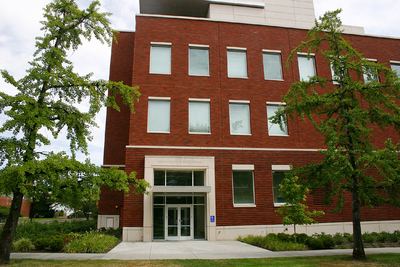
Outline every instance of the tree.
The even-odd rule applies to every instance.
[[[357,260],[366,260],[361,234],[360,207],[365,206],[373,207],[385,204],[400,206],[400,178],[399,143],[395,144],[389,137],[383,144],[372,138],[374,133],[382,135],[385,130],[395,131],[396,139],[400,130],[399,79],[395,72],[381,64],[368,61],[347,42],[339,29],[342,23],[338,17],[341,10],[332,12],[327,12],[306,35],[307,40],[303,42],[291,53],[287,63],[293,60],[297,52],[307,52],[309,57],[312,52],[321,57],[332,67],[333,77],[311,77],[310,80],[293,83],[287,94],[282,97],[287,106],[279,110],[272,121],[284,125],[286,118],[282,115],[287,114],[292,118],[296,116],[310,120],[318,133],[324,137],[326,148],[319,151],[324,157],[323,161],[295,168],[290,172],[290,176],[298,176],[300,183],[310,189],[311,195],[318,188],[325,189],[324,204],[331,205],[335,200],[335,212],[340,211],[347,195],[351,194],[354,242],[353,247],[353,258]],[[362,74],[366,75],[366,82],[361,81]]]
[[[306,195],[309,191],[309,189],[303,185],[297,183],[299,178],[297,176],[291,177],[289,176],[284,179],[280,185],[280,189],[286,203],[279,208],[276,212],[283,215],[282,222],[285,225],[294,225],[294,232],[296,235],[296,225],[308,225],[313,224],[318,222],[310,217],[321,217],[325,213],[322,211],[317,211],[315,210],[311,212],[308,209],[307,205],[300,203],[306,200]]]
[[[40,194],[37,199],[35,199],[31,202],[29,214],[29,218],[31,218],[31,219],[40,217],[47,218],[53,218],[55,213],[55,212],[51,206],[55,203],[54,202],[49,194]]]
[[[148,185],[144,180],[136,180],[134,172],[128,175],[124,172],[116,169],[101,169],[88,161],[82,162],[75,161],[75,152],[80,151],[87,154],[87,142],[92,139],[90,127],[96,126],[95,116],[104,105],[113,107],[119,110],[116,100],[118,94],[122,97],[123,103],[128,105],[132,113],[134,103],[139,96],[138,88],[124,85],[120,82],[115,82],[100,80],[91,80],[91,74],[81,76],[73,71],[73,64],[68,59],[68,52],[74,51],[81,45],[83,38],[90,41],[93,37],[101,42],[110,44],[113,34],[108,17],[110,13],[98,13],[100,1],[93,1],[86,10],[80,10],[74,0],[55,0],[45,7],[43,26],[44,36],[36,38],[36,52],[25,77],[17,80],[5,70],[1,70],[2,77],[19,91],[13,96],[0,91],[0,112],[7,116],[8,120],[0,127],[0,133],[10,133],[15,137],[0,137],[0,167],[0,194],[13,194],[10,211],[0,239],[0,264],[8,262],[15,230],[17,225],[23,197],[32,196],[37,192],[44,194],[51,192],[52,197],[59,196],[64,189],[70,187],[81,188],[85,195],[92,189],[104,185],[128,193],[130,185],[135,185],[135,193],[144,193]],[[45,131],[51,132],[55,139],[64,128],[67,133],[66,137],[70,144],[71,158],[64,153],[44,153],[39,150],[40,145],[49,145],[50,141],[46,138]],[[89,186],[85,187],[78,185],[82,176]],[[89,107],[84,111],[78,109],[78,105],[84,103]]]

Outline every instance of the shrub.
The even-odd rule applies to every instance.
[[[366,243],[373,243],[377,240],[376,239],[375,235],[374,235],[370,233],[366,232],[367,233],[362,234],[362,240]]]
[[[322,240],[324,248],[330,249],[328,248],[333,248],[335,244],[335,242],[332,236],[333,235],[327,235],[323,234],[320,238]]]
[[[12,247],[15,252],[23,252],[32,251],[30,250],[34,247],[31,241],[32,240],[30,240],[26,238],[22,238],[18,240],[14,242],[13,241]]]
[[[393,232],[395,233],[390,234],[389,239],[391,242],[398,242],[399,238],[399,235],[397,231]]]
[[[304,233],[300,233],[302,234],[294,234],[293,236],[297,237],[296,238],[296,242],[298,243],[305,244],[308,237],[308,235]]]
[[[64,243],[63,239],[59,238],[61,237],[57,237],[53,239],[50,242],[50,248],[52,252],[57,252],[61,251],[64,247]]]
[[[389,239],[390,235],[390,233],[384,231],[384,232],[379,233],[376,239],[377,239],[378,242],[382,242],[383,243],[387,240]]]
[[[34,244],[35,248],[39,250],[43,250],[48,247],[50,246],[51,239],[49,238],[39,238],[35,240],[33,244]]]
[[[341,233],[336,233],[333,237],[334,241],[336,245],[342,245],[344,242],[344,238]]]
[[[9,207],[5,206],[0,206],[0,217],[7,217],[9,214]]]
[[[293,238],[292,237],[291,235],[283,233],[278,233],[277,236],[279,240],[286,242],[291,242]]]
[[[306,242],[308,247],[311,249],[315,250],[319,249],[323,249],[324,248],[324,244],[322,240],[319,238],[309,237]]]
[[[279,239],[277,235],[273,233],[271,233],[266,236],[257,236],[249,235],[245,237],[241,237],[237,238],[237,240],[249,244],[261,247],[265,249],[276,251],[288,251],[303,250],[307,250],[307,248],[304,244],[300,244],[296,243],[283,241]]]
[[[352,235],[348,233],[345,233],[343,234],[346,239],[351,243],[353,242],[353,235]]]
[[[65,246],[65,251],[69,253],[103,253],[108,251],[118,243],[118,238],[112,236],[100,234],[89,233],[82,236],[81,238],[73,240],[73,241]]]

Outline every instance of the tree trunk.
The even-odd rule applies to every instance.
[[[360,203],[357,190],[358,188],[356,184],[356,180],[353,176],[352,181],[353,185],[352,194],[352,205],[353,227],[353,259],[358,260],[366,260],[366,257],[363,245],[361,230],[360,208]]]
[[[23,197],[23,195],[18,189],[14,193],[13,198],[10,209],[9,215],[4,226],[2,234],[0,240],[0,264],[4,264],[8,263],[10,259],[10,255],[12,247],[12,244],[16,230],[21,209]]]

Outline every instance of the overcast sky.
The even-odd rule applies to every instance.
[[[32,60],[32,55],[35,50],[34,43],[36,36],[41,36],[39,20],[42,20],[43,8],[51,0],[0,0],[0,69],[7,69],[17,79],[22,78],[28,66],[27,62]],[[364,26],[366,34],[400,37],[400,17],[398,13],[400,9],[400,0],[313,0],[317,18],[325,12],[342,8],[341,18],[344,25]],[[94,41],[86,44],[70,55],[70,59],[74,64],[75,70],[82,75],[93,72],[95,79],[109,79],[110,47]],[[114,13],[111,18],[113,28],[117,30],[134,30],[135,26],[134,16],[139,10],[138,0],[101,0],[101,11]],[[90,143],[89,149],[91,161],[100,166],[103,162],[103,155],[105,116],[105,108],[96,118],[100,128],[93,128],[94,141]],[[51,142],[51,147],[42,147],[43,151],[59,151],[68,150],[69,144],[62,138]],[[0,90],[9,93],[15,92],[13,88],[0,79]],[[91,1],[87,0],[76,0],[77,4],[82,8],[86,8]],[[6,120],[3,115],[0,119],[0,124]],[[85,157],[79,154],[78,158],[82,160]]]

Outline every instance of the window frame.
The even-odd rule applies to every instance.
[[[376,79],[371,79],[373,80],[368,79],[368,75],[365,72],[364,66],[363,68],[363,76],[364,84],[365,84],[369,83],[373,81],[380,82],[379,75],[379,74],[375,68]],[[367,59],[367,61],[371,62],[378,63],[377,59]]]
[[[397,75],[400,79],[400,61],[390,61],[390,65],[392,70],[398,73],[397,74]],[[392,66],[398,66],[399,71],[398,69],[398,72],[395,68],[394,70]]]
[[[297,53],[297,55],[298,61],[297,59],[298,64],[299,76],[300,81],[308,81],[310,80],[310,76],[306,76],[309,78],[307,79],[302,79],[302,75],[300,65],[301,65],[299,59],[301,58],[305,58],[309,61],[312,60],[313,68],[314,75],[312,76],[316,76],[317,74],[315,58],[315,54],[314,53],[310,53],[309,55],[306,53]]]
[[[188,130],[189,134],[201,134],[210,135],[211,133],[211,108],[210,99],[203,99],[193,98],[189,98],[188,117]],[[208,115],[208,120],[209,126],[208,124],[209,131],[207,132],[194,132],[189,129],[191,129],[190,124],[190,117],[191,119],[190,112],[190,104],[193,103],[208,103],[209,112]]]
[[[264,80],[282,81],[283,81],[283,77],[282,62],[282,58],[281,51],[279,50],[270,50],[264,49],[262,50],[263,62]],[[264,55],[278,55],[279,57],[279,64],[280,78],[272,78],[266,77],[266,66],[265,62]]]
[[[147,133],[167,133],[169,134],[171,130],[171,98],[169,97],[148,97],[148,104],[147,123]],[[169,104],[169,129],[170,130],[166,131],[150,130],[150,102],[168,102]]]
[[[272,191],[273,201],[274,207],[279,207],[287,203],[286,201],[284,202],[275,202],[275,194],[274,177],[274,173],[277,172],[283,172],[283,173],[287,172],[291,170],[291,166],[289,165],[272,165],[271,167],[272,173],[271,171],[272,177]],[[278,190],[280,191],[279,187]],[[280,184],[279,182],[279,184],[278,187]]]
[[[232,199],[233,207],[242,207],[240,208],[247,207],[256,207],[255,192],[254,172],[254,165],[246,164],[233,164],[232,167]],[[235,203],[235,193],[234,178],[234,174],[235,170],[237,172],[251,172],[252,176],[252,195],[253,203]]]
[[[209,45],[190,44],[189,43],[188,56],[188,75],[191,76],[198,76],[209,77],[210,75],[210,60]],[[202,74],[192,73],[191,70],[191,49],[196,50],[206,50],[207,52],[207,74]]]
[[[150,45],[150,53],[149,72],[151,74],[156,74],[167,75],[171,75],[172,71],[172,43],[160,42],[151,42]],[[160,47],[169,48],[169,65],[167,69],[167,71],[155,71],[154,68],[152,70],[152,66],[154,66],[156,60],[156,57],[154,57],[154,52],[152,52],[153,48],[154,47]]]
[[[247,48],[235,47],[227,47],[227,74],[228,78],[238,78],[247,79],[248,77],[247,57]],[[244,59],[245,63],[244,61],[245,74],[244,76],[238,75],[232,75],[232,71],[230,71],[230,64],[228,63],[232,62],[232,57],[230,61],[230,55],[229,57],[230,52],[233,53],[244,53],[245,58]],[[243,62],[240,63],[243,64]]]
[[[251,126],[251,116],[250,105],[250,101],[246,100],[229,100],[229,118],[230,134],[233,135],[251,136],[252,135]],[[231,105],[247,105],[248,107],[248,123],[249,133],[238,133],[232,132],[232,122]]]
[[[267,122],[268,128],[267,126],[268,135],[270,136],[274,136],[289,137],[287,121],[286,120],[285,127],[285,133],[284,133],[280,130],[283,133],[281,134],[271,134],[270,131],[270,124],[273,125],[277,125],[278,128],[279,126],[278,124],[274,124],[271,122],[270,121],[269,117],[273,116],[274,115],[269,116],[268,113],[268,106],[286,106],[286,103],[282,102],[271,102],[267,101],[266,104]]]

